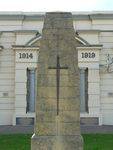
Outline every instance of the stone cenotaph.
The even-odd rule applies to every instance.
[[[36,115],[34,134],[31,140],[31,150],[83,150],[83,142],[82,138],[80,134],[80,115],[79,104],[80,100],[79,93],[79,80],[78,57],[78,53],[76,47],[81,45],[75,38],[75,32],[73,27],[73,23],[72,14],[67,12],[50,12],[45,14],[44,25],[42,32],[42,37],[40,45],[40,50],[38,62],[37,87]]]

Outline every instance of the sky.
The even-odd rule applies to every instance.
[[[113,11],[113,0],[0,0],[0,11],[15,11],[34,12],[39,12],[56,11],[88,11],[103,11],[107,10],[109,11]]]

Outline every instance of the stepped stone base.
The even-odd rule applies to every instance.
[[[83,140],[81,135],[74,135],[58,136],[38,136],[34,134],[32,137],[31,142],[31,149],[34,150],[83,150]]]

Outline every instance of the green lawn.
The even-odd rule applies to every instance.
[[[26,135],[22,134],[14,134],[12,135],[0,135],[0,150],[30,150],[30,141],[31,135],[29,134]],[[113,134],[85,134],[84,136],[83,134],[84,142],[84,150],[113,150]]]
[[[30,135],[20,134],[16,134],[10,135],[12,134],[8,135],[0,135],[0,150],[30,150],[30,144],[31,138],[30,140],[31,135],[29,134]]]
[[[84,135],[83,136],[85,145],[84,143],[84,150],[113,150],[113,134],[86,134]]]

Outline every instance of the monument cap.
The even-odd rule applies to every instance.
[[[49,28],[47,29],[51,28],[50,29],[58,28],[56,29],[60,28],[63,29],[68,28],[72,28],[73,26],[72,21],[69,20],[72,20],[72,13],[68,12],[47,12],[45,16],[44,28]]]

